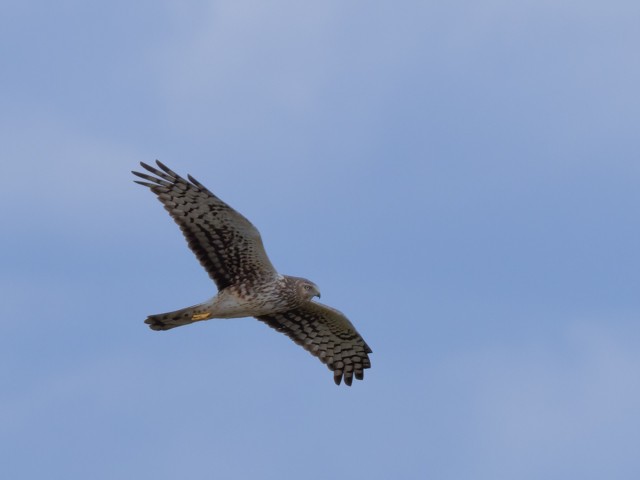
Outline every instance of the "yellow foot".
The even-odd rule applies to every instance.
[[[211,313],[209,312],[206,312],[202,313],[195,314],[192,316],[192,320],[196,321],[205,320],[209,318],[210,318]]]

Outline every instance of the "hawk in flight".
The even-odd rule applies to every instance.
[[[133,171],[132,173],[145,181],[135,181],[151,190],[181,229],[191,249],[217,286],[219,292],[206,302],[176,311],[149,316],[145,321],[153,330],[166,330],[204,320],[222,318],[254,317],[287,336],[326,364],[333,373],[335,382],[338,386],[343,379],[350,387],[354,377],[362,381],[365,368],[370,368],[369,355],[372,351],[347,318],[337,310],[312,300],[321,295],[318,286],[307,279],[279,274],[268,258],[258,230],[243,216],[217,197],[189,174],[186,180],[157,160],[160,170],[141,162],[141,166],[153,175]]]

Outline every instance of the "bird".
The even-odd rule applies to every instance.
[[[339,386],[343,378],[346,385],[351,386],[353,379],[364,380],[364,370],[371,367],[369,356],[371,349],[346,316],[338,310],[313,300],[321,297],[320,290],[316,284],[304,278],[279,274],[268,257],[258,229],[246,218],[215,195],[189,174],[185,180],[157,159],[157,168],[143,162],[139,163],[148,173],[132,171],[134,175],[143,180],[133,180],[154,193],[181,230],[190,248],[217,287],[217,293],[205,302],[175,311],[147,316],[145,323],[153,330],[162,331],[211,319],[253,317],[287,336],[321,361],[332,371],[335,384]]]

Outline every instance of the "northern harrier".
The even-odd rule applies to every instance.
[[[342,379],[350,386],[354,377],[363,380],[363,370],[370,367],[369,355],[372,351],[347,318],[339,311],[312,300],[314,296],[321,297],[317,285],[306,279],[279,274],[270,262],[257,229],[243,216],[213,194],[190,175],[186,181],[160,162],[156,161],[160,170],[141,162],[141,166],[155,176],[137,172],[131,173],[147,181],[135,181],[153,192],[183,232],[189,246],[218,288],[218,293],[206,302],[177,311],[149,316],[145,321],[153,330],[168,330],[172,328],[214,318],[254,317],[287,336],[325,363],[334,373],[334,381],[338,386]]]

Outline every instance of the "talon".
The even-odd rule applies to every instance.
[[[193,314],[192,319],[192,320],[196,321],[205,320],[209,318],[210,318],[211,313],[209,312],[203,312],[205,313],[201,313]]]

